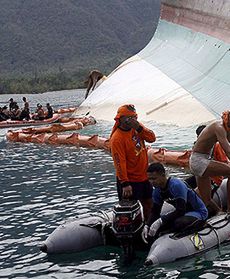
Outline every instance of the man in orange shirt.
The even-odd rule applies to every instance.
[[[123,198],[129,199],[140,200],[143,207],[145,218],[149,216],[152,206],[152,188],[148,180],[147,174],[148,160],[147,152],[144,141],[150,142],[154,142],[156,138],[154,132],[148,129],[137,121],[137,116],[135,108],[133,105],[123,105],[118,110],[115,119],[115,123],[110,138],[110,146],[116,172],[117,180],[117,188],[119,200]]]

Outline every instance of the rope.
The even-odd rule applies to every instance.
[[[102,210],[98,210],[100,211],[98,212],[102,214],[102,220],[103,218],[105,222],[106,221],[110,222],[111,221],[109,217],[108,213]]]

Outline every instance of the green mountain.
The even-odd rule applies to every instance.
[[[20,83],[29,86],[21,90],[28,91],[33,89],[41,91],[52,90],[48,84],[58,82],[63,87],[72,87],[82,85],[82,81],[90,70],[96,68],[107,74],[125,59],[134,54],[144,47],[151,38],[155,30],[159,14],[159,0],[61,0],[1,0],[0,19],[0,51],[1,55],[0,64],[0,92],[4,92],[11,87],[10,92]],[[44,88],[36,89],[36,85],[47,84]]]

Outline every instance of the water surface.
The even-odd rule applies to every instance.
[[[230,249],[228,245],[224,245],[207,253],[188,259],[155,267],[144,268],[143,263],[147,252],[137,252],[137,256],[133,264],[129,266],[124,266],[122,250],[118,247],[102,247],[91,249],[82,253],[66,255],[49,256],[39,251],[38,246],[56,227],[67,219],[78,217],[85,217],[100,210],[110,210],[117,201],[115,182],[115,174],[111,157],[108,153],[102,150],[97,150],[67,146],[55,146],[38,144],[11,143],[6,141],[5,136],[7,129],[0,129],[0,179],[1,183],[0,194],[1,201],[0,210],[0,278],[103,278],[230,278],[229,268],[214,267],[215,264],[229,259]],[[146,125],[154,130],[157,136],[157,141],[153,146],[180,150],[190,148],[195,138],[195,128],[180,128],[172,126],[158,125],[154,123],[146,123]],[[38,102],[44,104],[49,101],[54,107],[70,107],[77,106],[83,99],[85,91],[77,90],[73,91],[53,92],[36,95],[26,95],[34,108]],[[107,137],[110,133],[113,123],[99,121],[96,125],[87,127],[79,132],[88,135],[97,134]],[[170,174],[185,178],[189,173],[182,168],[171,168],[166,168]],[[0,101],[3,105],[11,96],[7,95],[1,95]],[[15,94],[14,98],[20,103],[22,96]]]

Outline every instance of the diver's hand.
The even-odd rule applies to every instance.
[[[141,234],[143,242],[147,244],[148,243],[147,239],[149,230],[149,226],[147,225],[145,225],[143,229]]]
[[[149,236],[154,237],[159,228],[161,227],[162,223],[162,219],[160,218],[156,220],[150,227],[148,234]]]
[[[131,197],[133,193],[132,192],[132,186],[130,185],[127,186],[122,188],[122,197],[125,198],[130,198]]]

